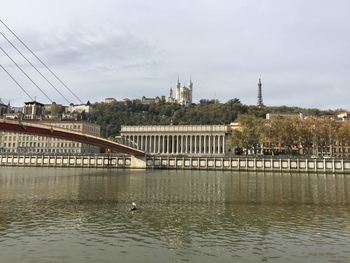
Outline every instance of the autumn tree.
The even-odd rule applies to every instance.
[[[245,114],[239,116],[237,121],[241,124],[241,130],[235,130],[232,137],[230,142],[232,147],[242,149],[246,154],[250,151],[255,154],[257,153],[257,150],[260,144],[260,134],[261,120],[254,116]]]

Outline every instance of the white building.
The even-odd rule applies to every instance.
[[[141,100],[141,103],[144,104],[148,105],[154,103],[160,103],[162,100],[163,99],[158,96],[154,98],[151,98],[143,96]]]
[[[68,106],[68,111],[71,113],[75,112],[82,113],[82,112],[89,113],[91,109],[91,104],[89,101],[85,104],[70,104],[69,108]]]
[[[101,152],[99,147],[98,147],[76,142],[54,138],[34,135],[16,133],[10,132],[0,131],[0,153],[22,153],[45,154],[93,154]],[[76,131],[96,136],[100,136],[100,126],[96,124],[83,121],[67,120],[36,120],[24,120],[27,122],[44,125]]]
[[[114,98],[108,97],[110,98],[105,98],[105,103],[107,103],[107,104],[116,102],[118,101]]]
[[[176,85],[176,89],[175,96],[174,98],[173,90],[171,87],[170,90],[169,97],[167,98],[167,102],[176,103],[178,103],[185,106],[189,106],[192,104],[193,92],[193,84],[190,78],[190,81],[188,85],[188,87],[184,86],[182,86],[178,78]]]
[[[171,155],[175,154],[179,155],[198,156],[224,156],[228,151],[228,140],[231,136],[229,127],[225,125],[164,125],[160,126],[121,126],[121,143],[144,151],[150,154]]]

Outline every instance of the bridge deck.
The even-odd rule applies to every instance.
[[[0,119],[0,130],[18,133],[22,133],[55,138],[73,141],[91,145],[96,146],[118,152],[128,154],[139,157],[144,156],[145,152],[139,150],[122,144],[99,137],[66,129],[62,129],[51,126],[34,124],[25,122]]]

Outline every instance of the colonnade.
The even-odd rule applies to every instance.
[[[225,135],[206,134],[196,135],[193,134],[189,135],[141,135],[135,134],[137,135],[126,135],[122,137],[122,143],[131,147],[139,149],[152,154],[175,154],[198,155],[220,155],[224,154],[226,150],[225,142]]]

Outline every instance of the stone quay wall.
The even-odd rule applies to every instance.
[[[210,170],[255,171],[297,172],[336,173],[345,173],[350,174],[350,159],[326,158],[294,158],[242,157],[186,157],[174,156],[170,157],[158,156],[148,156],[144,159],[140,159],[130,156],[91,155],[92,156],[80,155],[73,156],[65,155],[61,156],[53,155],[0,155],[0,166],[21,167],[21,166],[30,167],[60,167],[83,168],[109,168],[132,169],[149,169]]]
[[[145,168],[145,160],[140,160],[132,156],[118,156],[96,155],[86,156],[88,155],[75,155],[71,156],[67,155],[60,156],[56,155],[0,155],[0,166],[23,167],[60,167],[83,168]]]
[[[258,171],[299,172],[314,172],[345,173],[350,173],[350,159],[318,158],[319,159],[309,158],[273,158],[263,157],[259,158],[249,157],[243,157],[238,157],[156,157],[148,158],[146,166],[149,168],[160,169],[181,169],[214,170],[254,171]]]

